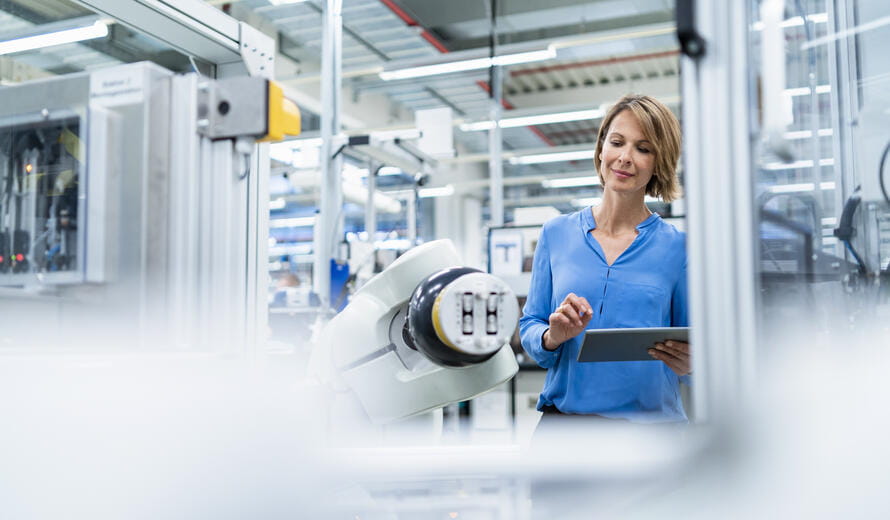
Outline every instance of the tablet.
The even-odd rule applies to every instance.
[[[589,330],[585,332],[584,340],[578,355],[578,362],[647,361],[658,361],[648,354],[648,349],[654,348],[654,343],[672,340],[688,342],[689,332],[689,327],[666,327],[664,328],[630,328]]]

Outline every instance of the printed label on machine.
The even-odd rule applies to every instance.
[[[123,66],[92,72],[90,79],[90,103],[106,107],[142,103],[144,95],[144,68]]]

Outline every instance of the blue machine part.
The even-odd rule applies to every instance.
[[[341,264],[332,259],[331,264],[330,302],[332,307],[339,313],[348,304],[348,290],[346,285],[349,280],[349,267],[348,263]]]

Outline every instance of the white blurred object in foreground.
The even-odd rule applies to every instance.
[[[96,518],[322,518],[323,497],[331,478],[317,450],[319,425],[311,419],[317,415],[308,387],[271,377],[232,361],[157,355],[7,357],[0,359],[0,407],[6,423],[0,431],[0,514],[3,518]]]
[[[439,425],[434,414],[417,417],[425,412],[438,412],[441,421],[441,407],[449,403],[466,400],[485,392],[510,379],[519,369],[508,342],[517,325],[519,311],[516,296],[503,281],[475,269],[461,267],[460,259],[451,241],[439,240],[412,249],[364,285],[345,309],[327,324],[313,350],[311,372],[332,390],[331,421],[334,430],[354,432],[357,427],[363,436],[375,428],[361,429],[362,423],[381,425],[411,418],[415,424],[430,426],[433,437]]]

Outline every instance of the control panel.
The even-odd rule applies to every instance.
[[[43,283],[68,283],[82,280],[83,250],[83,172],[86,150],[81,141],[82,117],[70,114],[52,118],[35,116],[33,121],[27,120],[0,122],[0,285],[21,285],[36,277]]]

